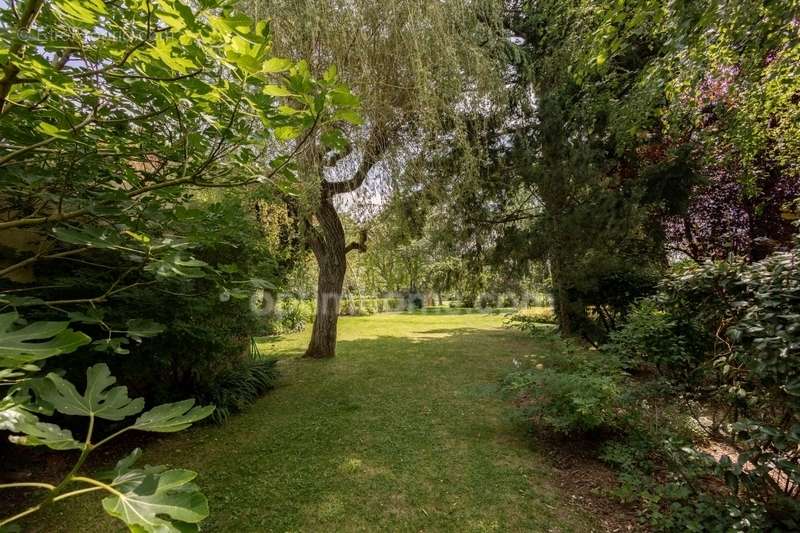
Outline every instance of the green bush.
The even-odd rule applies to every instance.
[[[244,290],[241,285],[225,284],[215,277],[168,277],[152,287],[145,273],[130,273],[125,282],[134,286],[104,303],[102,308],[80,307],[70,315],[80,330],[97,340],[91,348],[69,356],[59,356],[48,361],[48,368],[63,369],[69,379],[78,379],[86,366],[105,360],[115,373],[126,376],[127,383],[132,392],[160,402],[170,402],[192,394],[198,396],[213,387],[215,379],[245,362],[252,337],[264,334],[273,327],[270,319],[258,316],[251,308],[250,297],[254,289]],[[243,277],[257,273],[268,277],[271,284],[280,285],[282,273],[274,267],[280,257],[267,246],[245,202],[231,196],[216,202],[198,202],[191,212],[187,209],[176,228],[192,234],[194,256],[220,271],[236,272]],[[46,263],[36,272],[41,282],[58,287],[43,290],[42,295],[49,299],[70,299],[87,292],[96,293],[111,284],[118,273],[98,271],[90,265],[77,264],[67,272],[60,265]],[[155,333],[122,339],[107,330],[120,331],[131,317],[148,317],[146,323]],[[116,268],[123,268],[115,254],[99,250],[89,259]],[[50,309],[42,309],[39,316],[31,313],[31,319],[53,320]],[[65,282],[63,276],[80,282]]]
[[[702,363],[704,356],[710,345],[711,337],[699,327],[697,323],[689,319],[673,316],[670,312],[662,310],[654,299],[644,299],[634,304],[624,325],[618,330],[610,334],[608,343],[604,348],[605,352],[619,358],[629,369],[640,369],[647,367],[653,367],[661,373],[683,380],[689,381]]]
[[[741,452],[723,475],[734,491],[745,493],[770,505],[780,499],[800,495],[800,456],[795,452],[800,446],[800,311],[800,270],[796,267],[800,261],[800,247],[790,251],[774,253],[761,261],[750,264],[735,261],[703,265],[687,269],[666,281],[660,298],[664,307],[673,309],[680,306],[684,314],[704,324],[717,341],[705,355],[711,370],[705,382],[696,387],[697,395],[730,407],[720,428],[720,437],[732,442]],[[786,477],[786,483],[774,483],[776,472]]]
[[[212,415],[212,420],[218,423],[223,423],[233,414],[243,411],[265,393],[274,388],[278,375],[276,365],[277,359],[259,359],[251,358],[238,365],[219,373],[210,385],[209,389],[198,393],[204,400],[215,405],[216,409]]]
[[[191,298],[171,296],[169,305],[164,305],[163,295],[154,292],[136,291],[119,301],[128,305],[124,308],[119,308],[119,312],[143,311],[147,308],[153,320],[166,326],[169,333],[156,336],[141,344],[132,346],[130,356],[111,359],[110,364],[129,377],[132,389],[163,401],[170,401],[189,392],[199,395],[211,386],[218,377],[245,361],[252,336],[263,334],[263,320],[254,315],[247,300],[233,299],[223,302],[216,292]]]
[[[498,300],[496,295],[487,293],[484,293],[479,296],[477,303],[480,308],[489,308],[498,306]]]
[[[589,372],[566,373],[549,369],[540,369],[517,372],[507,376],[504,385],[505,390],[516,392],[517,402],[525,417],[537,425],[562,434],[588,434],[595,431],[610,431],[620,429],[621,419],[619,413],[618,395],[620,391],[617,379],[613,376],[593,374]]]
[[[532,335],[537,335],[544,331],[553,332],[550,326],[555,324],[555,317],[550,313],[546,314],[540,313],[517,313],[506,317],[504,324],[507,327],[519,330]]]
[[[362,316],[385,312],[399,311],[405,309],[402,300],[397,298],[342,298],[340,305],[340,315],[347,316]]]
[[[501,389],[508,395],[512,396],[522,416],[539,427],[565,435],[608,434],[622,431],[628,426],[627,413],[622,394],[626,377],[618,363],[611,358],[602,358],[595,352],[589,352],[551,333],[550,340],[552,348],[546,359],[530,355],[521,361],[515,361],[518,368],[503,379]]]
[[[314,305],[311,301],[292,299],[284,299],[279,304],[277,310],[277,319],[273,333],[291,333],[301,331],[314,320]]]
[[[731,450],[718,459],[700,450],[691,438],[676,439],[668,433],[651,433],[650,440],[671,477],[666,484],[646,487],[644,501],[656,529],[668,531],[800,530],[800,405],[800,287],[800,247],[777,253],[751,264],[736,260],[680,267],[662,283],[658,294],[640,303],[631,313],[628,323],[612,337],[605,353],[621,357],[630,364],[654,364],[668,383],[660,393],[653,394],[650,401],[690,407],[698,425]],[[634,478],[639,467],[625,467],[627,478]]]

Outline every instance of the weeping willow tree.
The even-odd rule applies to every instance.
[[[273,54],[308,60],[312,72],[322,76],[334,64],[342,81],[360,98],[362,121],[346,115],[340,118],[350,122],[342,139],[320,138],[308,143],[299,160],[304,194],[289,200],[319,266],[316,318],[306,357],[332,357],[335,353],[338,312],[349,252],[366,250],[366,233],[362,231],[359,241],[348,244],[338,211],[360,198],[387,195],[394,175],[402,169],[409,154],[421,150],[420,139],[441,137],[451,143],[468,139],[458,118],[468,109],[484,109],[493,105],[503,93],[501,62],[494,60],[504,42],[502,24],[503,1],[453,0],[398,0],[390,3],[371,0],[252,0],[249,5],[252,14],[271,18],[274,31]],[[479,146],[464,152],[479,155]]]

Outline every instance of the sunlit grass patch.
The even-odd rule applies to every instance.
[[[502,315],[470,314],[457,315],[381,314],[365,317],[343,317],[340,322],[338,354],[334,360],[308,360],[300,358],[308,340],[309,331],[260,342],[263,354],[282,358],[280,386],[244,414],[232,417],[224,427],[201,427],[156,442],[145,449],[145,462],[177,464],[200,471],[198,481],[210,499],[211,515],[204,529],[217,532],[284,531],[460,531],[591,531],[591,519],[572,507],[548,474],[550,466],[531,448],[526,434],[510,418],[507,405],[491,391],[517,358],[536,351],[540,341],[504,327]],[[79,510],[56,507],[31,531],[98,532],[117,531],[92,501],[76,502]]]

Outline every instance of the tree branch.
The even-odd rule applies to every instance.
[[[75,304],[88,304],[92,305],[105,302],[110,297],[135,287],[151,285],[158,282],[157,280],[132,283],[114,290],[109,290],[99,296],[93,298],[71,299],[47,301],[43,304],[49,306]],[[29,304],[33,306],[38,304]]]
[[[19,156],[31,151],[41,148],[60,138],[58,137],[49,137],[36,143],[23,147],[11,152],[0,158],[0,167]],[[95,110],[85,119],[81,122],[77,124],[72,128],[72,133],[76,132],[94,121],[96,116],[97,110]]]
[[[358,168],[351,178],[346,180],[333,182],[322,179],[322,185],[323,193],[329,196],[351,192],[356,190],[362,185],[372,168],[378,163],[388,147],[385,136],[381,131],[373,131],[365,146],[362,160]]]
[[[41,260],[51,260],[79,254],[91,249],[91,247],[84,247],[54,254],[45,255],[37,254],[15,264],[0,270],[0,278],[12,272]]]
[[[7,97],[12,86],[16,81],[20,68],[12,62],[14,58],[22,49],[24,41],[18,37],[16,41],[8,50],[8,62],[2,67],[3,77],[0,81],[0,113],[4,110]],[[19,22],[17,26],[17,33],[27,32],[33,24],[43,6],[44,0],[30,0],[26,5],[25,9],[18,17]]]
[[[203,183],[198,181],[199,176],[214,160],[214,154],[190,175],[145,186],[129,192],[128,197],[133,198],[152,191],[183,184],[190,184],[200,187],[212,187],[216,186],[229,187],[243,186],[263,180],[269,180],[285,168],[307,142],[318,124],[319,116],[318,114],[314,123],[306,134],[283,162],[264,177],[237,182],[222,184]],[[88,213],[88,209],[83,208],[65,213],[57,213],[47,216],[18,219],[0,223],[0,230],[21,227],[27,227],[73,219]],[[38,144],[23,148],[26,152],[42,145]]]
[[[363,229],[359,231],[359,241],[349,243],[345,248],[345,254],[346,254],[352,251],[357,250],[361,253],[365,253],[367,250],[367,239],[368,237],[367,230]]]

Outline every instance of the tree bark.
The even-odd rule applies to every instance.
[[[339,308],[346,269],[346,250],[344,229],[330,197],[325,196],[322,200],[316,214],[318,225],[311,235],[310,243],[319,267],[316,313],[310,342],[304,357],[317,358],[327,358],[335,356]]]
[[[374,130],[370,135],[361,161],[355,173],[348,179],[341,181],[328,181],[322,178],[320,183],[321,197],[319,206],[315,214],[317,225],[308,224],[309,242],[319,267],[319,272],[316,313],[309,345],[305,353],[305,357],[314,358],[329,358],[335,356],[339,309],[347,263],[346,258],[348,252],[356,250],[363,253],[366,249],[367,231],[362,231],[359,236],[359,241],[346,244],[344,228],[333,203],[333,196],[354,191],[362,185],[369,172],[378,161],[386,148],[385,139],[380,131]],[[335,160],[329,164],[335,165]]]

